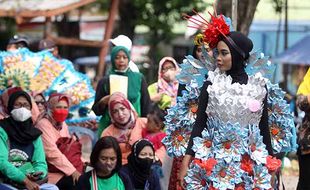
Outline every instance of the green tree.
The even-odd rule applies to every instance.
[[[136,26],[141,25],[147,26],[149,30],[147,41],[151,48],[150,51],[150,57],[153,63],[157,63],[159,57],[155,55],[158,54],[157,47],[160,42],[168,42],[174,37],[172,30],[174,23],[181,21],[181,13],[189,13],[194,8],[198,11],[204,10],[207,6],[211,6],[210,1],[208,5],[205,0],[127,0],[120,0],[119,9],[119,17],[120,19],[115,30],[114,35],[120,34],[124,34],[133,39],[135,35],[134,31]],[[257,6],[260,0],[238,0],[238,17],[237,30],[245,34],[248,34]],[[232,0],[214,0],[218,14],[223,14],[226,16],[231,17]],[[271,0],[275,6],[275,11],[279,11],[282,5],[282,0]],[[104,0],[101,0],[100,4],[103,9],[107,10],[108,2]]]
[[[163,0],[120,0],[119,8],[119,12],[120,20],[117,32],[122,33],[130,37],[134,37],[134,32],[135,26],[140,25],[144,25],[148,27],[150,32],[150,42],[155,44],[161,41],[169,40],[173,36],[172,31],[173,25],[177,22],[182,20],[181,13],[190,12],[194,8],[198,10],[202,10],[208,5],[202,0],[175,0],[171,1]]]

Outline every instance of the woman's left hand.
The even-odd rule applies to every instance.
[[[161,99],[163,94],[162,93],[158,93],[156,94],[152,96],[151,95],[151,100],[154,102],[159,102]]]
[[[32,181],[36,181],[40,179],[43,174],[43,172],[35,172],[27,174],[28,179],[30,179]]]

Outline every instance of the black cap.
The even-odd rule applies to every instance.
[[[49,39],[44,39],[39,42],[39,46],[38,49],[40,50],[44,50],[54,48],[56,46],[55,42]]]
[[[15,35],[9,40],[8,44],[14,44],[23,43],[25,47],[29,47],[29,42],[26,37],[21,36],[17,35]]]

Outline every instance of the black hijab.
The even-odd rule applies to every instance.
[[[224,41],[225,43],[229,48],[231,53],[232,59],[232,66],[230,70],[225,72],[227,73],[226,74],[231,76],[233,80],[233,83],[237,82],[241,84],[247,84],[248,76],[245,71],[245,61],[249,58],[249,54],[253,47],[253,44],[251,40],[240,32],[230,32],[226,37],[222,37],[220,41]]]
[[[0,125],[6,132],[10,140],[12,140],[20,144],[22,144],[26,145],[31,143],[41,135],[42,133],[41,131],[33,126],[32,118],[27,119],[27,120],[22,122],[14,120],[12,116],[11,116],[0,121]],[[31,100],[31,96],[30,98],[29,94],[24,91],[20,90],[20,91],[13,92],[9,97],[8,105],[7,109],[9,114],[11,114],[11,112],[14,108],[14,104],[17,99],[21,96],[22,96],[26,98],[30,105],[32,105]]]
[[[142,140],[139,140],[133,144],[131,152],[128,156],[128,166],[134,178],[135,179],[133,183],[134,187],[140,189],[140,188],[144,189],[145,184],[151,173],[151,167],[153,162],[154,161],[147,158],[148,159],[142,159],[138,157],[138,156],[142,149],[146,146],[150,146],[155,154],[155,151],[152,143],[149,141],[145,139],[140,139]]]

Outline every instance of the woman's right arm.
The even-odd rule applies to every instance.
[[[92,107],[92,109],[97,116],[101,116],[104,112],[107,106],[109,94],[109,79],[110,78],[106,77],[102,79],[98,82],[98,84],[96,90],[95,99],[94,103]]]
[[[201,90],[198,100],[198,108],[196,120],[192,130],[189,142],[187,148],[186,153],[182,161],[181,167],[179,172],[178,179],[180,184],[184,189],[184,178],[186,175],[191,159],[195,154],[193,150],[192,149],[193,143],[193,139],[196,137],[201,136],[202,131],[207,127],[207,117],[206,110],[208,102],[208,95],[207,88],[211,83],[207,81],[206,81],[202,87]]]

